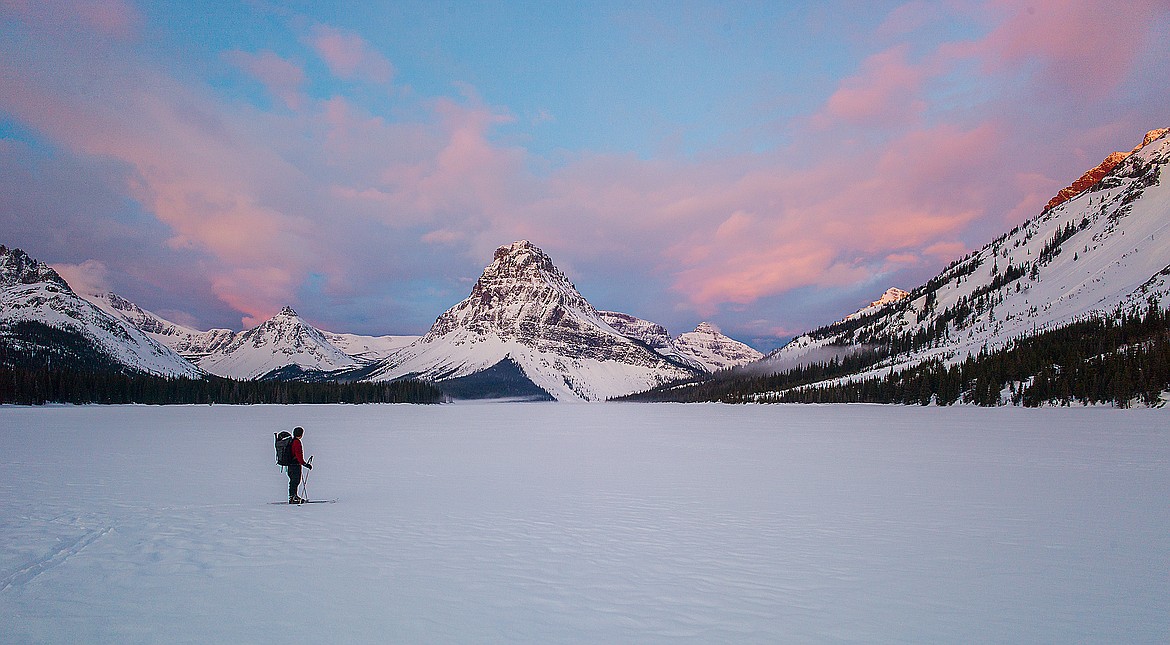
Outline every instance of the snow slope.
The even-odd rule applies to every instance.
[[[165,319],[112,292],[82,296],[110,314],[123,319],[140,329],[156,340],[193,362],[197,362],[204,357],[223,348],[234,340],[237,334],[233,330],[219,328],[206,331],[197,330]]]
[[[420,336],[404,335],[393,335],[369,336],[346,333],[335,333],[322,330],[322,334],[332,345],[362,364],[375,362],[389,357],[418,340]]]
[[[932,332],[940,339],[879,365],[880,370],[934,359],[956,363],[984,348],[995,351],[1020,338],[1090,317],[1108,317],[1118,310],[1144,309],[1152,298],[1167,307],[1170,293],[1170,182],[1166,168],[1170,163],[1170,131],[1153,131],[1142,145],[1091,188],[1028,221],[957,262],[909,296],[861,316],[800,336],[761,360],[759,367],[781,370],[803,362],[827,360],[827,354],[887,342],[890,336]]]
[[[0,639],[5,643],[644,643],[1164,643],[1170,624],[1170,440],[1162,411],[811,406],[457,404],[441,406],[253,406],[0,408]],[[341,501],[303,507],[267,504],[284,496],[288,481],[274,464],[271,431],[305,426],[305,445],[318,467],[309,473],[308,495]]]
[[[0,244],[0,334],[11,334],[13,326],[22,322],[39,323],[75,335],[117,364],[135,371],[168,376],[198,377],[203,373],[184,358],[119,317],[108,314],[74,292],[65,281],[48,265],[32,258],[19,249],[10,249]]]

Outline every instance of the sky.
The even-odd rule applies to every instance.
[[[468,292],[497,247],[525,238],[544,250],[594,306],[653,320],[677,335],[705,321],[766,352],[794,335],[840,319],[895,286],[910,290],[959,258],[1040,212],[1050,197],[1114,150],[1130,150],[1149,129],[1170,126],[1170,2],[1163,0],[696,2],[181,2],[0,0],[0,242],[54,265],[78,291],[113,291],[162,316],[199,329],[252,327],[288,305],[323,330],[369,334],[420,334]]]

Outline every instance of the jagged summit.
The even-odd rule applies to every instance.
[[[1164,128],[1147,131],[1141,143],[1128,152],[1117,151],[1110,154],[1099,164],[1086,172],[1070,185],[1057,193],[1046,205],[1044,210],[1049,210],[1073,198],[1091,188],[1112,172],[1119,164],[1146,146],[1170,132],[1170,128]]]
[[[699,324],[694,331],[694,333],[717,335],[721,334],[721,331],[719,327],[712,323],[704,321]]]
[[[549,256],[530,242],[525,240],[499,247],[495,252],[492,263],[486,267],[468,297],[441,315],[423,339],[431,341],[458,329],[497,333],[506,338],[523,338],[530,335],[533,326],[576,328],[577,320],[583,318],[595,324],[605,324],[597,311],[554,264]]]
[[[51,283],[72,291],[64,279],[46,263],[34,259],[18,248],[10,248],[0,244],[0,286],[11,286],[19,284]]]

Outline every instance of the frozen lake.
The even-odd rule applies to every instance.
[[[806,642],[1166,642],[1170,621],[1170,416],[1159,410],[918,408],[873,406],[754,406],[611,404],[463,404],[442,406],[62,407],[0,409],[0,642],[749,643]],[[272,432],[304,425],[306,454],[316,455],[307,493],[340,502],[299,507],[268,504],[287,497],[287,479],[274,462]]]

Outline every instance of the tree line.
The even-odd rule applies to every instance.
[[[1162,393],[1170,388],[1170,313],[1152,303],[1145,312],[1115,312],[1112,316],[1076,322],[1061,328],[1018,339],[1000,350],[980,352],[952,365],[936,359],[902,369],[890,368],[884,374],[834,383],[824,382],[871,368],[889,354],[881,349],[864,350],[841,359],[804,366],[771,375],[726,374],[701,382],[663,387],[626,398],[633,400],[695,402],[699,401],[839,403],[854,402],[951,405],[958,402],[979,405],[1111,404],[1122,408],[1134,404],[1159,405]]]
[[[122,365],[99,347],[77,334],[40,323],[24,321],[0,330],[0,404],[40,405],[45,403],[104,404],[172,404],[425,403],[440,403],[445,396],[434,385],[416,380],[385,382],[310,382],[286,380],[238,380],[208,375],[201,378],[171,378],[134,371]]]
[[[167,378],[147,374],[65,368],[0,366],[0,404],[40,405],[48,403],[99,404],[210,404],[409,403],[440,403],[444,395],[431,384],[416,380],[364,383],[274,381],[246,381],[210,376],[199,378]]]

